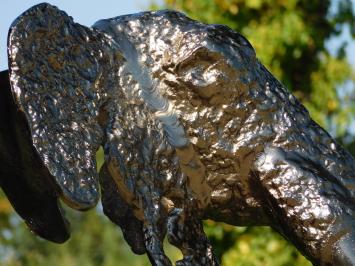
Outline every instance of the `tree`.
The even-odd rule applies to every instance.
[[[190,17],[206,23],[224,24],[237,31],[242,33],[252,44],[260,61],[305,105],[315,120],[336,137],[341,143],[346,144],[351,151],[355,151],[354,137],[350,132],[350,124],[355,114],[354,93],[354,72],[346,57],[345,51],[346,43],[338,39],[340,49],[329,51],[326,47],[326,42],[332,38],[338,38],[344,24],[350,26],[354,37],[355,19],[351,0],[326,1],[306,0],[197,0],[165,0],[164,6],[152,5],[153,9],[168,8],[182,11]],[[306,265],[305,261],[294,249],[275,233],[268,228],[236,228],[208,221],[205,227],[219,256],[223,256],[223,265],[254,265]]]

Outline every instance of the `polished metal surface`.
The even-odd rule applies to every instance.
[[[1,165],[0,170],[0,186],[16,211],[25,221],[30,230],[45,239],[59,243],[65,242],[70,237],[69,228],[69,224],[67,220],[63,218],[62,212],[58,202],[58,191],[53,181],[51,176],[33,147],[31,135],[26,119],[23,113],[18,111],[13,99],[10,86],[8,71],[1,71],[0,76],[0,160]]]
[[[10,28],[8,40],[10,68],[10,79],[15,100],[19,107],[25,114],[31,129],[33,143],[43,162],[54,177],[62,192],[64,200],[76,209],[85,209],[95,206],[99,198],[95,154],[102,140],[104,133],[98,122],[99,109],[105,102],[106,88],[113,79],[103,72],[115,71],[110,65],[110,60],[119,65],[120,59],[113,53],[108,54],[105,49],[115,49],[113,44],[104,35],[74,23],[72,19],[63,12],[44,4],[28,10],[14,21]]]
[[[72,207],[83,209],[94,206],[98,198],[98,184],[94,154],[101,144],[105,149],[105,164],[99,173],[105,214],[122,228],[126,239],[136,254],[147,253],[153,265],[172,265],[163,250],[163,240],[166,234],[169,241],[183,252],[184,258],[176,265],[218,265],[210,244],[203,231],[202,220],[208,218],[236,225],[272,225],[316,265],[355,265],[355,196],[354,159],[311,119],[307,111],[268,71],[257,59],[253,48],[243,36],[222,25],[206,25],[190,19],[179,12],[171,11],[148,12],[101,20],[89,28],[76,24],[63,12],[47,4],[41,4],[25,12],[11,26],[9,37],[10,80],[16,103],[27,119],[35,149],[58,186],[62,198]]]

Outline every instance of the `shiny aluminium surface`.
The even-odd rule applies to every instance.
[[[25,221],[30,230],[45,239],[59,243],[65,242],[70,237],[68,221],[62,217],[62,211],[58,202],[59,193],[49,173],[33,147],[31,135],[26,119],[23,113],[17,111],[17,108],[13,100],[9,79],[8,71],[1,71],[0,76],[0,159],[1,164],[0,171],[0,186],[15,210]]]
[[[211,246],[203,231],[202,220],[208,218],[236,225],[271,225],[289,240],[316,265],[355,265],[355,216],[355,168],[354,159],[311,119],[307,111],[272,75],[257,59],[253,48],[243,36],[222,25],[206,25],[193,20],[178,12],[172,11],[147,12],[97,21],[92,29],[74,23],[65,13],[48,4],[42,4],[29,9],[13,23],[9,35],[10,78],[13,94],[19,109],[25,114],[32,134],[33,145],[61,191],[62,198],[72,206],[82,210],[92,206],[97,202],[98,179],[95,170],[95,152],[101,144],[105,152],[105,163],[100,173],[104,213],[122,228],[126,239],[136,253],[147,253],[153,265],[172,265],[162,249],[164,236],[182,251],[184,257],[177,265],[219,265]]]
[[[10,66],[10,79],[14,97],[20,109],[24,111],[31,130],[33,143],[43,162],[54,177],[63,195],[63,199],[70,205],[78,209],[86,209],[95,206],[99,198],[95,154],[103,137],[103,131],[97,118],[100,106],[105,102],[106,88],[112,80],[103,73],[115,72],[111,65],[119,65],[119,58],[112,58],[115,53],[105,53],[104,50],[116,47],[104,35],[74,23],[72,19],[63,12],[45,5],[40,5],[35,8],[30,9],[17,18],[10,27],[8,41],[8,46]],[[116,64],[109,64],[114,60]]]

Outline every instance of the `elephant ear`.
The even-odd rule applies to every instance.
[[[8,37],[8,51],[10,71],[10,79],[13,96],[18,107],[24,114],[31,132],[32,143],[41,159],[58,186],[62,199],[70,206],[77,209],[87,209],[96,205],[99,197],[95,154],[103,139],[103,131],[99,124],[100,107],[106,99],[104,89],[109,81],[106,75],[112,59],[105,47],[112,45],[107,37],[99,32],[75,23],[66,13],[48,4],[40,4],[29,9],[16,19],[11,26]]]
[[[32,144],[31,136],[24,114],[17,111],[11,94],[8,74],[7,70],[0,73],[0,74],[0,160],[1,164],[0,171],[0,184],[4,192],[17,213],[24,219],[30,230],[43,238],[54,242],[61,243],[65,241],[69,238],[69,224],[63,217],[58,201],[56,188],[48,171],[40,159]]]

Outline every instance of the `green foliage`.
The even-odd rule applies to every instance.
[[[245,266],[253,265],[272,266],[292,265],[297,266],[309,266],[313,265],[302,256],[280,236],[275,234],[269,227],[256,227],[254,228],[247,228],[243,234],[238,239],[233,248],[226,252],[223,258],[223,265],[228,266],[234,266],[238,261],[238,265]],[[259,237],[254,237],[258,235]]]
[[[83,213],[77,212],[67,208],[65,210],[67,218],[71,221],[72,236],[68,242],[58,245],[41,239],[32,234],[24,224],[22,220],[13,212],[9,212],[7,218],[2,220],[7,221],[7,226],[1,228],[0,241],[1,245],[0,252],[0,265],[7,266],[43,266],[47,265],[60,266],[64,265],[73,266],[108,266],[125,265],[140,266],[151,265],[145,256],[135,256],[123,239],[120,229],[112,224],[98,209]]]
[[[25,225],[23,221],[9,208],[7,215],[2,215],[0,219],[3,223],[1,228],[0,237],[0,265],[5,266],[79,266],[115,266],[119,265],[142,266],[147,266],[151,265],[146,255],[134,255],[124,240],[120,229],[109,221],[102,213],[100,209],[92,210],[83,214],[65,207],[66,217],[71,221],[72,236],[65,244],[54,244],[39,238],[32,234]],[[181,259],[181,254],[173,247],[167,245],[166,251],[169,257],[175,260]]]
[[[227,266],[251,266],[255,265],[266,266],[283,266],[287,265],[300,266],[311,266],[312,264],[306,259],[290,244],[282,237],[271,229],[270,227],[236,227],[224,224],[207,221],[205,225],[205,230],[215,249],[216,254],[222,258],[222,265]]]
[[[216,255],[221,259],[222,265],[227,266],[237,265],[240,266],[250,266],[254,265],[267,266],[283,266],[287,265],[300,266],[311,266],[311,263],[306,260],[296,249],[281,236],[269,227],[236,227],[221,223],[217,223],[209,220],[205,222],[205,230],[215,250]]]

